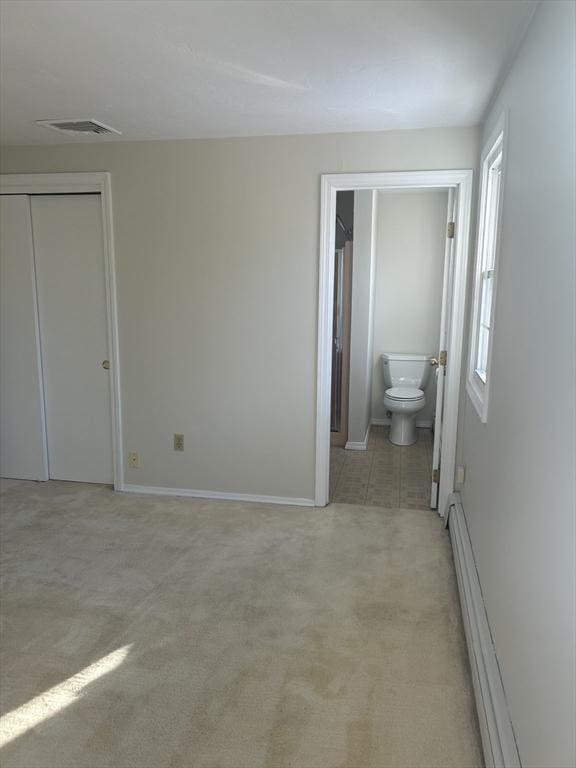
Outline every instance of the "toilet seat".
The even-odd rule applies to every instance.
[[[415,401],[424,398],[424,392],[420,389],[408,387],[393,387],[385,390],[385,396],[391,400],[404,401]]]

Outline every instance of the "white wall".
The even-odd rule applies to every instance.
[[[372,418],[386,419],[386,410],[383,404],[384,390],[380,356],[384,352],[410,352],[437,355],[439,338],[448,195],[445,189],[428,191],[378,192],[378,223],[377,227],[373,362]],[[418,415],[419,420],[433,420],[435,404],[435,376],[432,370],[426,392],[426,406]]]
[[[488,424],[482,424],[469,401],[466,406],[462,454],[467,470],[463,495],[464,507],[507,700],[524,768],[565,767],[576,765],[575,646],[575,507],[576,427],[575,404],[575,248],[575,135],[575,4],[548,0],[539,6],[521,50],[488,117],[484,133],[486,138],[502,110],[508,110],[509,130],[503,194],[502,237],[496,307]]]
[[[3,152],[2,172],[111,171],[112,177],[115,239],[118,281],[120,345],[125,451],[140,451],[141,469],[125,469],[127,483],[303,498],[314,496],[315,398],[320,174],[333,172],[473,168],[479,155],[477,129],[441,129],[380,133],[154,142],[128,142],[40,147],[11,147]],[[172,433],[185,433],[186,452],[172,451]]]

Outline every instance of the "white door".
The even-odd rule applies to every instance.
[[[456,198],[453,188],[448,191],[448,201],[445,256],[444,261],[442,301],[440,329],[436,371],[437,380],[432,469],[431,496],[430,507],[437,510],[441,465],[441,454],[443,423],[445,380],[448,350],[448,341],[452,311],[451,304],[453,289],[454,220],[456,209]]]
[[[48,451],[49,477],[53,479],[100,483],[113,483],[111,404],[109,376],[104,252],[100,197],[96,194],[31,196],[31,205],[38,298]]]
[[[0,199],[0,476],[19,479],[48,480],[48,472],[46,460],[45,435],[40,363],[32,230],[29,198],[25,195],[2,195]]]

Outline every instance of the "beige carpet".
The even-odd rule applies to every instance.
[[[116,494],[104,487],[51,482],[39,484],[9,481],[2,483],[2,639],[1,646],[2,768],[388,768],[465,768],[482,764],[448,535],[434,513],[339,505],[323,510]]]

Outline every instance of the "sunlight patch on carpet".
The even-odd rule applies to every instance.
[[[119,667],[128,655],[132,644],[130,644],[113,651],[66,680],[5,715],[0,718],[0,748],[5,746],[31,729],[62,711],[82,695],[88,685]]]

